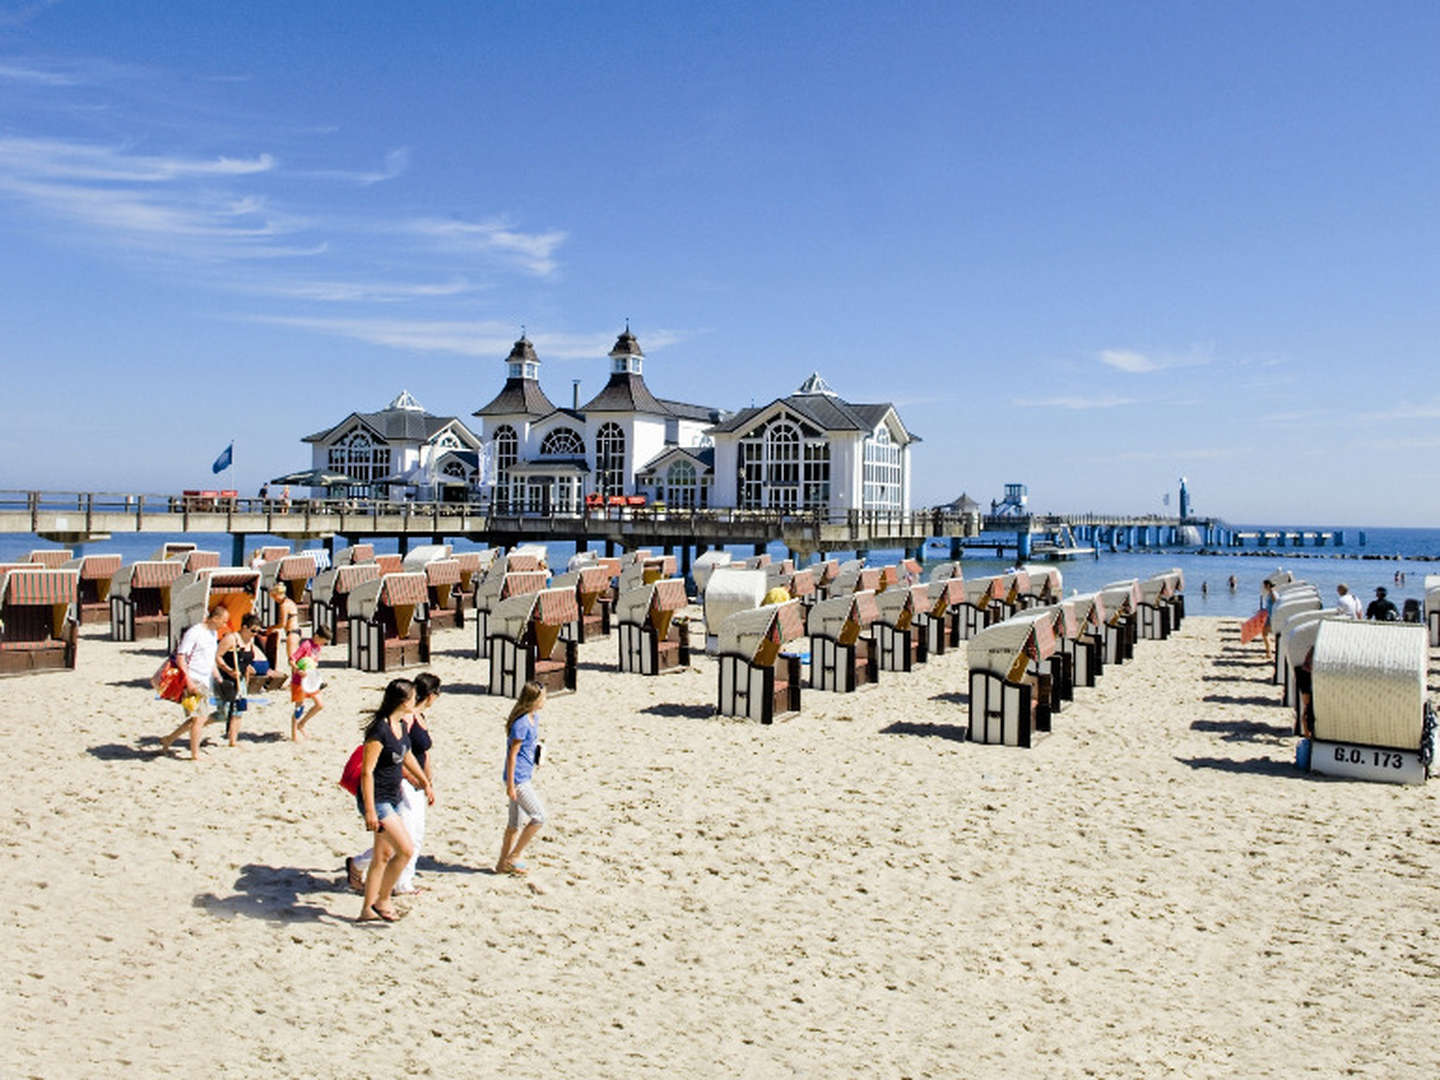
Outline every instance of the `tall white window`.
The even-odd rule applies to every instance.
[[[766,504],[772,508],[790,510],[798,508],[801,466],[801,441],[799,431],[791,423],[779,422],[771,425],[766,434],[765,444],[766,456]]]
[[[667,470],[665,501],[668,507],[687,509],[697,507],[697,473],[694,464],[684,459],[673,463]]]
[[[902,477],[901,448],[892,442],[888,429],[883,425],[864,441],[863,472],[863,509],[900,510]]]
[[[619,425],[612,422],[600,426],[596,438],[596,491],[604,496],[625,494],[625,434]]]
[[[740,441],[739,446],[738,478],[739,504],[741,508],[753,509],[763,507],[764,485],[764,455],[765,445],[762,439],[757,437],[748,437]]]
[[[561,427],[548,432],[541,443],[540,452],[541,456],[555,456],[578,457],[585,455],[584,439],[573,428]]]
[[[804,465],[802,499],[801,505],[807,509],[828,507],[830,500],[830,445],[828,439],[807,439],[804,446]]]
[[[496,429],[493,436],[494,458],[494,499],[502,504],[510,502],[511,497],[510,491],[511,469],[518,461],[518,436],[514,428],[508,425],[503,425]]]
[[[389,446],[377,445],[364,430],[356,430],[329,449],[328,460],[330,468],[354,478],[358,483],[352,494],[382,494],[372,490],[372,485],[390,474],[391,452]]]

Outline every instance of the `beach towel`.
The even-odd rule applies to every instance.
[[[1263,609],[1258,611],[1242,624],[1240,639],[1242,644],[1247,643],[1265,633],[1268,623],[1268,615]]]

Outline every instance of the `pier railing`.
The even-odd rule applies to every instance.
[[[0,490],[0,532],[74,538],[77,542],[115,532],[224,532],[237,535],[324,536],[437,536],[450,535],[611,539],[617,541],[739,543],[782,539],[798,549],[916,545],[931,537],[965,537],[979,533],[979,517],[935,509],[904,511],[813,509],[670,508],[661,504],[594,506],[571,511],[546,506],[538,509],[484,502],[404,501],[347,498],[246,497],[226,492],[193,492],[176,494]]]

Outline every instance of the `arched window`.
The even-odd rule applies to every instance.
[[[468,470],[463,464],[457,461],[450,461],[444,466],[443,473],[445,476],[465,480],[468,478]]]
[[[541,456],[559,456],[578,457],[586,454],[582,437],[573,429],[566,427],[553,429],[542,440],[540,451]]]
[[[434,446],[438,449],[459,449],[461,445],[457,436],[452,431],[446,431],[434,440]]]
[[[625,494],[625,437],[622,427],[612,422],[599,427],[596,438],[596,491],[603,496]]]
[[[680,460],[671,464],[666,473],[666,482],[665,501],[668,507],[689,509],[697,506],[697,474],[694,464],[686,460]]]
[[[494,498],[503,504],[509,501],[510,471],[518,460],[518,437],[514,428],[508,425],[502,425],[496,429],[493,436],[494,472]]]
[[[767,505],[773,508],[793,509],[799,505],[801,446],[799,431],[790,423],[778,422],[768,428],[766,435],[766,463]]]

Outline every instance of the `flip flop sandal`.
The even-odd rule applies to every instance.
[[[523,876],[528,874],[528,867],[523,863],[511,863],[504,867],[502,872],[513,876]]]

